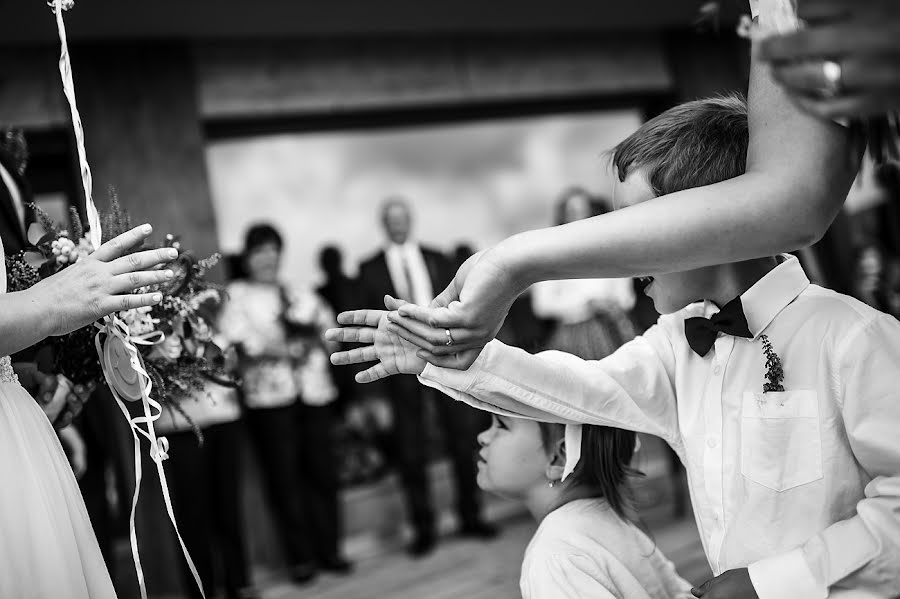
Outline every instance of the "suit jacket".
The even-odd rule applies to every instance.
[[[10,192],[0,180],[0,236],[2,240],[5,254],[12,255],[26,248],[28,244],[26,233],[18,224],[18,216]],[[34,221],[33,211],[26,206],[33,200],[31,189],[27,182],[19,173],[8,157],[0,151],[0,161],[12,177],[18,188],[22,202],[26,205],[25,214],[25,229]]]
[[[359,278],[360,296],[356,301],[362,301],[362,308],[385,310],[383,298],[387,294],[397,297],[397,293],[393,285],[387,263],[385,250],[381,250],[372,257],[361,263],[359,271]],[[448,285],[455,273],[451,272],[450,260],[442,253],[436,250],[419,245],[429,275],[434,293],[438,294]]]

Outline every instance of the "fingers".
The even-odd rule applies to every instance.
[[[447,307],[442,307],[428,308],[412,304],[406,304],[399,308],[398,312],[401,316],[413,319],[429,326],[437,329],[458,327],[463,325],[458,317],[454,316]]]
[[[106,297],[99,305],[99,311],[98,318],[115,312],[128,310],[136,308],[155,305],[162,301],[162,294],[157,292],[155,293],[133,294],[123,295],[111,295]]]
[[[872,56],[862,60],[851,56],[841,61],[841,81],[842,95],[863,89],[900,87],[900,56]],[[802,61],[773,64],[772,73],[777,82],[798,92],[819,96],[828,86],[822,61]]]
[[[396,312],[392,312],[387,314],[388,320],[395,326],[389,326],[388,331],[397,334],[412,343],[433,353],[444,355],[456,353],[465,350],[483,346],[483,344],[477,342],[477,338],[470,330],[454,328],[434,328],[410,318],[405,317]],[[447,345],[448,338],[446,330],[450,330],[450,337],[453,341],[452,345]]]
[[[165,282],[174,278],[174,272],[170,270],[152,270],[148,271],[135,272],[114,276],[111,292],[115,294],[127,293],[140,288]]]
[[[349,350],[340,352],[336,352],[331,355],[331,362],[335,365],[344,365],[370,362],[378,360],[378,356],[375,347],[371,345],[360,348],[356,348]]]
[[[340,313],[337,318],[338,323],[342,325],[362,325],[370,327],[377,327],[381,317],[387,312],[379,310],[354,310]]]
[[[803,0],[803,2],[798,3],[797,10],[799,18],[809,23],[840,20],[852,17],[854,8],[853,3],[857,0]]]
[[[127,232],[120,235],[104,244],[93,253],[92,257],[102,262],[109,262],[120,257],[128,250],[141,244],[153,232],[152,225],[145,224],[134,228]]]
[[[178,255],[178,251],[173,248],[161,248],[157,249],[141,251],[120,257],[111,262],[111,268],[112,274],[117,275],[139,271],[149,270],[158,265],[174,260]]]
[[[439,294],[432,300],[429,307],[434,308],[447,307],[451,302],[459,300],[458,290],[454,280]]]
[[[402,306],[410,303],[401,299],[394,298],[389,295],[385,295],[384,302],[386,308],[390,311],[394,311],[398,310]]]
[[[368,327],[347,327],[343,328],[336,328],[330,329],[325,332],[325,340],[346,343],[350,342],[369,343],[374,343],[376,329]]]
[[[857,22],[823,25],[798,31],[785,35],[770,36],[759,41],[756,51],[760,59],[770,62],[785,62],[801,60],[810,60],[837,59],[842,57],[896,51],[898,46],[897,37],[900,32],[888,27],[872,27],[870,23]]]
[[[387,378],[390,374],[383,365],[384,364],[379,363],[362,372],[356,373],[355,378],[356,382],[361,383],[369,383],[383,378]]]
[[[803,110],[824,119],[831,120],[843,117],[857,117],[880,114],[886,111],[891,103],[886,95],[856,94],[829,98],[814,98],[806,96],[792,96],[792,100]],[[900,87],[894,92],[896,97],[900,97]]]

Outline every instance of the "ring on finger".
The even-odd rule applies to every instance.
[[[824,85],[821,94],[827,98],[832,98],[837,96],[843,91],[843,69],[839,62],[832,60],[824,60],[822,63],[822,73],[824,81]]]
[[[446,336],[447,338],[446,342],[446,346],[451,346],[455,343],[454,342],[450,329],[448,328],[449,329],[445,329]]]

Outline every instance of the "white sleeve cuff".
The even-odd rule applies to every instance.
[[[805,559],[801,547],[784,554],[771,557],[750,564],[748,570],[751,581],[759,599],[825,599],[827,595],[827,588],[817,581]]]
[[[420,382],[430,381],[462,392],[467,392],[478,379],[486,372],[485,365],[490,354],[498,342],[493,340],[484,347],[475,361],[467,370],[463,371],[440,367],[428,363],[419,376]]]

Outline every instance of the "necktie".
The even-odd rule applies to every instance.
[[[416,303],[416,291],[411,272],[407,253],[401,248],[400,254],[403,273],[406,286],[406,292],[408,297],[402,298],[412,303]]]
[[[736,297],[725,305],[720,311],[709,318],[699,317],[693,317],[685,320],[685,335],[689,344],[693,351],[702,357],[706,355],[712,347],[719,333],[738,337],[749,338],[754,337],[749,329],[743,309],[740,297]]]

